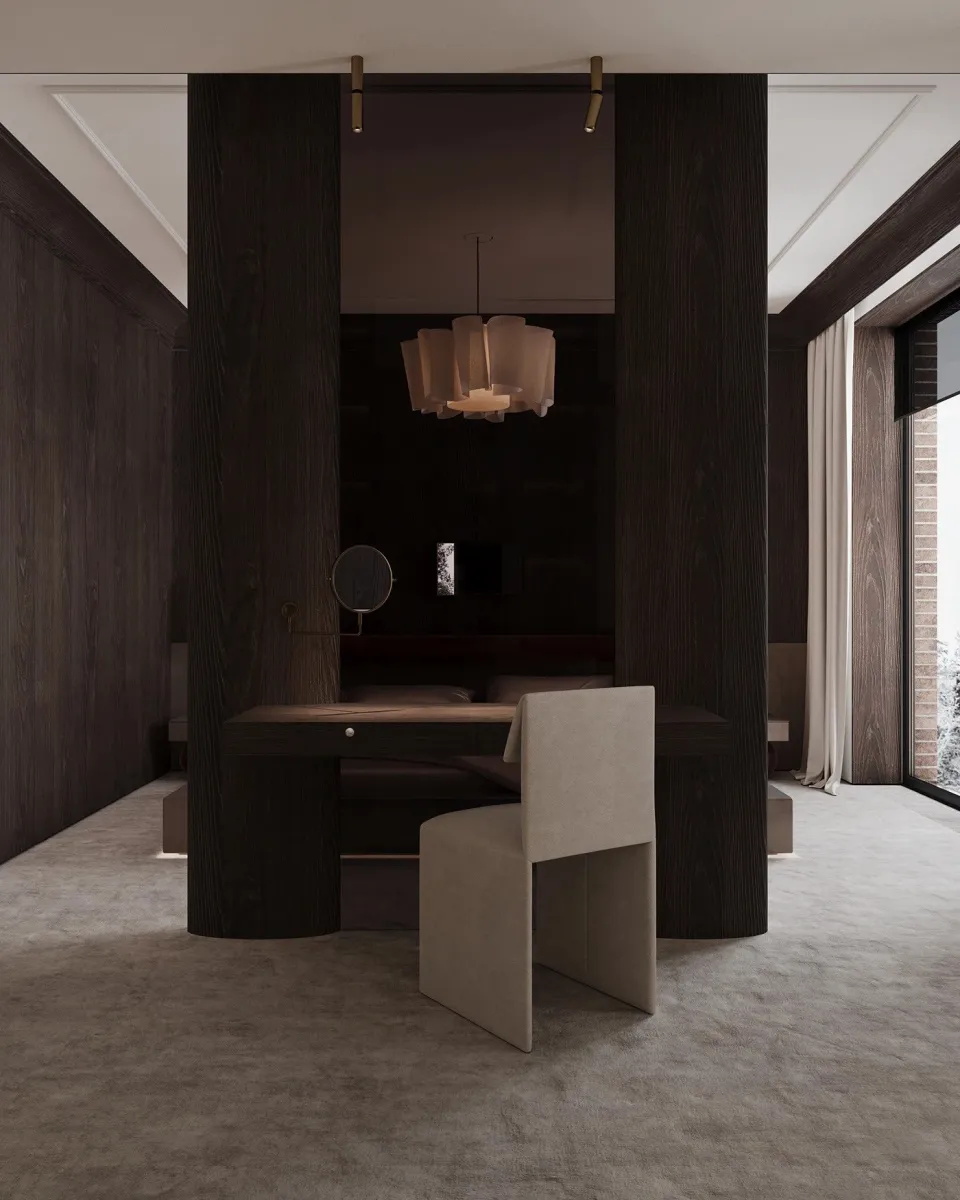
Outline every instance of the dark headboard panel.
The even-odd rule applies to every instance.
[[[445,683],[475,689],[478,701],[485,698],[487,683],[494,675],[574,675],[613,674],[613,635],[531,635],[467,636],[445,635],[381,636],[364,634],[358,638],[341,638],[342,687],[366,683]]]
[[[527,317],[554,330],[557,338],[557,402],[544,420],[528,412],[507,417],[502,425],[456,420],[442,421],[410,411],[399,343],[426,326],[449,327],[449,316],[346,316],[342,317],[341,502],[341,544],[372,543],[384,551],[393,565],[397,585],[387,605],[364,621],[369,634],[580,635],[611,634],[613,629],[613,317],[608,315]],[[522,549],[522,589],[513,595],[436,596],[436,543],[451,541],[509,543]],[[347,615],[342,628],[353,628]]]

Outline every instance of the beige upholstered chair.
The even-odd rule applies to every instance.
[[[519,703],[503,758],[521,763],[521,803],[452,812],[425,822],[420,837],[420,992],[527,1052],[532,1048],[532,864],[537,863],[536,962],[647,1012],[655,1011],[656,971],[654,765],[654,690],[650,686],[528,694]]]

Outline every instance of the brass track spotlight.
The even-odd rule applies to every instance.
[[[363,129],[363,56],[353,55],[351,59],[351,124],[353,133],[361,133]]]
[[[595,131],[603,97],[603,61],[601,56],[592,56],[590,60],[590,101],[584,127],[585,132],[590,133]]]

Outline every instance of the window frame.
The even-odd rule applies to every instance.
[[[901,743],[902,777],[904,786],[959,811],[960,795],[913,775],[914,721],[914,650],[913,595],[914,591],[913,478],[914,423],[907,419],[902,426],[901,451],[901,645],[902,689],[901,706],[902,724]],[[960,396],[960,391],[936,400],[916,395],[914,369],[917,334],[960,311],[960,289],[956,289],[895,330],[895,420],[913,416]]]
[[[921,412],[960,395],[960,391],[939,399],[920,394],[922,389],[918,387],[915,374],[916,363],[920,350],[919,342],[924,331],[960,311],[960,287],[930,306],[894,331],[895,347],[895,420]]]

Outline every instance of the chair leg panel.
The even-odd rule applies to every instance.
[[[537,919],[536,962],[651,1014],[656,1009],[656,905],[655,842],[537,863]]]
[[[532,868],[525,859],[488,850],[471,843],[459,844],[449,837],[435,840],[422,835],[420,859],[420,992],[524,1051],[532,1049]]]

